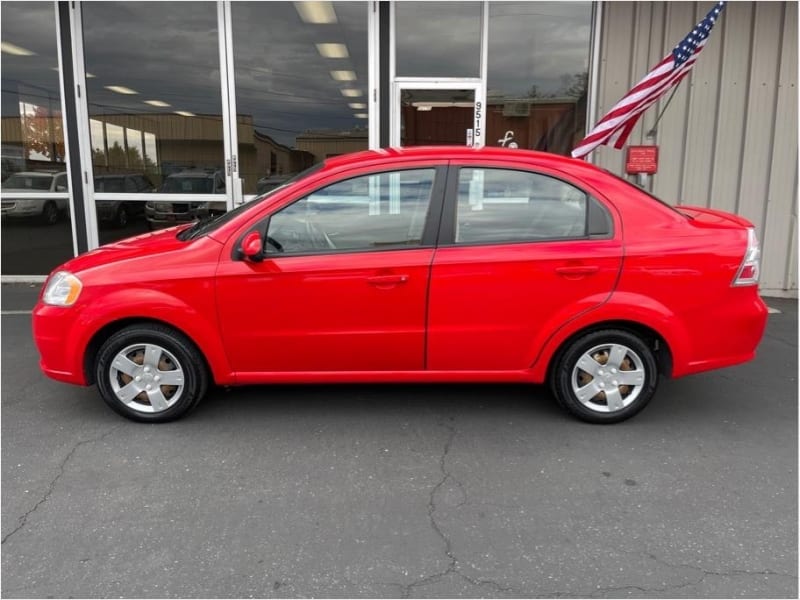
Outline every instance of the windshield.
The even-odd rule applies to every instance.
[[[49,191],[53,175],[18,174],[11,175],[1,186],[8,189],[24,189],[44,191]]]
[[[318,163],[299,173],[285,182],[281,185],[221,215],[197,222],[192,226],[178,233],[178,239],[185,240],[190,240],[213,231],[237,217],[239,215],[253,208],[280,191],[313,173],[321,169],[324,163]]]
[[[166,178],[162,187],[161,192],[170,193],[186,193],[190,194],[207,193],[213,193],[213,176],[170,176]]]

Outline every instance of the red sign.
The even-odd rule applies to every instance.
[[[627,150],[626,167],[627,174],[637,174],[641,173],[648,174],[656,174],[658,165],[658,146],[654,145],[648,146],[628,146]]]

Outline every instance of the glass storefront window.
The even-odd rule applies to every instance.
[[[244,194],[263,193],[280,185],[296,173],[325,158],[368,148],[368,4],[363,2],[234,2],[232,6],[232,20],[238,130],[238,161]]]
[[[489,3],[487,131],[486,144],[513,146],[562,154],[566,155],[585,134],[585,124],[592,16],[591,2],[510,2],[494,1]]]
[[[401,77],[480,77],[480,51],[482,2],[401,1],[395,3],[396,76]]]
[[[217,5],[210,2],[134,2],[88,2],[83,4],[84,48],[95,187],[125,193],[161,192],[224,194],[225,163],[218,37]],[[215,211],[225,211],[224,195],[219,202],[149,202],[139,199],[96,202],[100,239],[104,243],[154,228],[185,222],[204,215],[212,203]]]
[[[0,8],[2,18],[0,63],[2,95],[2,181],[0,185],[1,205],[2,275],[43,275],[73,255],[66,161],[59,81],[57,43],[54,4],[47,2],[4,2]]]

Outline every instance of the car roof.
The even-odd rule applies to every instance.
[[[167,176],[169,178],[211,178],[215,176],[217,172],[193,171],[183,171],[181,172],[173,173]]]
[[[417,146],[415,147],[393,147],[375,150],[369,150],[330,158],[325,161],[325,169],[334,168],[346,165],[352,166],[358,163],[390,162],[403,159],[418,160],[430,159],[449,160],[473,159],[478,160],[509,160],[516,161],[523,160],[544,166],[562,167],[589,164],[584,161],[546,152],[490,146],[475,148],[464,146]]]

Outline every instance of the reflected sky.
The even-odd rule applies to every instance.
[[[234,2],[232,8],[238,113],[252,116],[257,129],[291,147],[297,134],[308,129],[345,130],[368,124],[349,103],[366,103],[366,95],[349,99],[341,95],[341,88],[352,87],[367,91],[367,2],[335,2],[336,24],[313,24],[304,22],[291,2]],[[91,2],[83,4],[87,71],[96,76],[88,81],[91,114],[168,113],[179,110],[201,115],[221,114],[217,6],[209,2]],[[491,2],[489,13],[489,88],[509,96],[524,95],[533,85],[546,93],[556,93],[567,76],[587,70],[591,15],[590,2]],[[478,62],[477,32],[479,27],[480,2],[425,3],[405,2],[398,4],[398,60],[403,74],[429,74],[431,69],[452,75],[472,75]],[[58,87],[54,8],[50,2],[3,2],[2,7],[2,39],[35,52],[30,56],[2,55],[3,116],[18,115],[18,91],[58,99]],[[348,49],[348,58],[324,58],[316,48],[317,43],[343,43]],[[352,71],[356,78],[353,82],[335,81],[330,70]],[[125,86],[139,93],[127,95],[105,89],[109,85]],[[145,99],[169,103],[165,108],[144,104]]]

